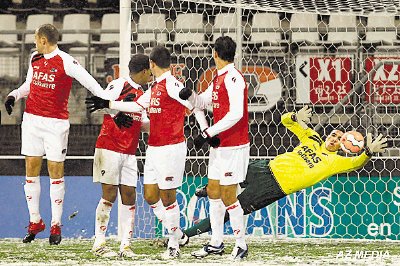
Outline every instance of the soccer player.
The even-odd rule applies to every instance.
[[[67,108],[72,82],[74,78],[95,95],[101,95],[103,90],[93,77],[72,57],[58,48],[57,43],[59,36],[58,30],[52,24],[43,24],[35,32],[36,51],[31,56],[26,80],[18,89],[14,90],[7,96],[5,104],[6,110],[10,116],[15,102],[27,96],[26,106],[21,127],[22,131],[22,142],[21,153],[25,155],[26,169],[26,182],[24,188],[30,216],[30,221],[27,234],[23,239],[24,244],[31,242],[37,234],[46,228],[39,212],[39,201],[41,188],[39,175],[42,163],[42,158],[46,153],[48,169],[50,177],[50,192],[52,215],[49,243],[54,246],[61,242],[61,221],[65,191],[64,174],[64,163],[66,155],[69,130],[70,125],[68,119],[69,114]]]
[[[236,240],[235,246],[231,254],[234,259],[242,259],[248,255],[248,247],[245,241],[245,234],[243,208],[237,198],[237,185],[245,180],[249,159],[248,114],[247,98],[248,92],[245,80],[241,72],[235,68],[233,63],[237,44],[228,36],[218,37],[215,43],[213,54],[217,70],[217,75],[204,93],[198,95],[189,89],[183,89],[180,93],[181,99],[188,99],[193,106],[202,110],[212,103],[213,109],[214,125],[202,130],[202,134],[195,139],[195,146],[199,148],[206,142],[211,145],[208,174],[209,182],[207,188],[208,195],[210,202],[210,216],[212,231],[211,241],[198,251],[192,253],[196,258],[201,258],[211,254],[220,254],[224,253],[223,234],[223,219],[225,211],[229,213],[231,220],[231,224]]]
[[[121,227],[122,236],[119,253],[119,257],[134,257],[135,255],[130,248],[130,241],[133,230],[134,222],[137,178],[137,163],[135,155],[139,140],[141,128],[148,132],[149,122],[146,111],[135,113],[126,113],[120,112],[115,115],[105,114],[103,123],[96,144],[93,168],[93,181],[101,183],[102,189],[102,196],[96,209],[95,230],[95,239],[92,250],[95,255],[103,257],[114,257],[118,255],[117,253],[107,247],[105,237],[112,207],[119,189],[122,202],[120,213]],[[141,54],[135,54],[129,62],[130,78],[120,78],[110,82],[105,91],[111,99],[127,101],[136,101],[143,93],[141,86],[149,82],[152,75],[150,69],[148,56]]]
[[[343,134],[341,130],[334,130],[329,134],[324,143],[318,133],[308,127],[307,124],[310,120],[311,110],[306,105],[296,113],[288,113],[282,116],[282,124],[296,135],[301,143],[292,151],[279,155],[268,163],[266,160],[255,161],[250,163],[246,180],[244,183],[245,188],[243,192],[238,195],[238,199],[244,211],[244,214],[248,214],[263,208],[284,197],[290,194],[311,186],[336,174],[349,172],[363,167],[370,159],[374,154],[382,152],[387,145],[387,139],[379,135],[373,142],[371,133],[368,134],[366,147],[361,155],[354,157],[344,157],[336,154],[340,147],[340,139]],[[207,218],[183,232],[190,237],[207,232],[211,229],[210,218]],[[206,195],[204,187],[202,190],[198,190],[197,194]],[[224,218],[225,222],[229,220],[229,216],[227,212]]]
[[[183,84],[174,77],[170,71],[171,57],[170,52],[164,47],[158,46],[153,48],[150,54],[150,68],[156,80],[152,87],[134,102],[112,101],[105,100],[95,96],[87,99],[88,109],[92,112],[99,109],[107,108],[119,110],[125,112],[137,112],[147,108],[150,121],[150,132],[144,170],[144,196],[154,213],[167,229],[170,235],[168,247],[162,257],[166,259],[171,258],[176,258],[180,256],[179,241],[186,241],[187,239],[181,239],[184,235],[179,226],[180,213],[178,204],[176,201],[176,189],[181,186],[184,172],[186,153],[186,145],[183,128],[186,108],[193,109],[189,102],[179,99],[179,92],[183,89]]]

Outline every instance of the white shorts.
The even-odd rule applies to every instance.
[[[182,183],[184,173],[187,149],[186,142],[181,142],[181,143],[156,147],[152,146],[148,146],[146,153],[146,159],[144,169],[144,184],[158,184],[159,189],[174,189],[180,187]]]
[[[137,173],[137,163],[136,156],[134,155],[125,154],[109,150],[97,148],[95,150],[93,166],[93,182],[99,182],[104,184],[115,185],[123,185],[136,187],[137,185],[138,174]]]
[[[48,160],[57,162],[61,162],[65,161],[66,153],[67,153],[68,139],[70,124],[68,120],[53,118],[43,117],[27,113],[24,113],[21,127],[22,131],[22,137],[21,154],[27,156],[41,156],[46,155]]]
[[[229,149],[219,148],[215,149],[211,147],[210,150],[209,162],[208,171],[208,178],[214,180],[219,180],[221,185],[231,185],[238,184],[244,181],[246,177],[249,160],[249,154],[250,148],[248,145],[233,149]]]

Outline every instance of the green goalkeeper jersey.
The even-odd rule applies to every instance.
[[[270,167],[277,181],[285,194],[289,194],[313,185],[333,175],[351,171],[359,168],[365,165],[370,158],[364,153],[355,157],[346,157],[337,155],[337,152],[331,152],[327,150],[324,143],[318,133],[311,129],[303,129],[297,122],[293,121],[291,117],[293,113],[286,113],[282,118],[282,123],[299,138],[300,144],[291,152],[287,152],[278,156],[269,163]]]

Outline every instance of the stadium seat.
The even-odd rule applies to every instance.
[[[290,30],[295,29],[291,34],[291,38],[292,42],[297,44],[299,46],[299,50],[310,51],[318,50],[322,48],[321,46],[318,46],[320,40],[318,28],[319,24],[317,14],[311,14],[295,13],[291,15],[290,26]]]
[[[215,41],[218,37],[223,36],[228,36],[232,38],[234,40],[236,40],[236,14],[232,13],[220,13],[216,15],[214,23],[213,32],[213,40]]]
[[[394,28],[396,24],[395,23],[395,16],[386,15],[388,16],[372,16],[368,17],[366,36],[366,39],[362,43],[366,45],[383,46],[381,45],[387,46],[391,46],[396,43],[397,35],[397,31],[387,31],[386,28]],[[375,30],[377,31],[370,31]]]
[[[252,22],[251,33],[251,41],[246,43],[249,45],[254,44],[260,47],[259,48],[260,52],[264,53],[275,52],[279,52],[283,51],[284,47],[280,46],[282,41],[281,36],[282,35],[280,31],[271,31],[269,30],[277,29],[281,28],[281,23],[278,13],[256,13],[253,18]],[[264,32],[263,30],[268,30]]]
[[[47,14],[34,14],[28,16],[26,24],[26,30],[29,31],[33,31],[43,24],[53,24],[54,19],[53,15]],[[26,34],[25,37],[25,43],[28,44],[34,44],[35,39],[34,38],[34,34]]]
[[[203,22],[203,18],[202,14],[192,13],[188,13],[186,14],[178,14],[175,25],[175,30],[176,32],[175,37],[174,46],[178,46],[183,47],[183,52],[196,55],[203,55],[206,53],[208,48],[204,44],[204,36],[205,30]]]
[[[0,78],[15,80],[19,79],[20,69],[20,50],[16,47],[17,41],[17,34],[16,33],[12,34],[0,34]],[[16,30],[16,15],[2,14],[0,16],[0,30]]]
[[[16,19],[17,19],[16,15],[6,14],[1,14],[0,17],[0,31],[3,30],[7,30],[9,31],[16,30]],[[0,47],[15,47],[15,45],[17,41],[17,34],[15,33],[13,33],[8,34],[0,34]]]
[[[28,0],[22,0],[20,4],[8,8],[9,11],[13,14],[18,14],[24,17],[25,17],[30,14],[39,13],[46,13],[46,9],[49,5],[49,0],[42,0],[38,1]]]
[[[166,23],[166,19],[165,14],[157,13],[153,14],[142,14],[139,19],[138,25],[137,42],[134,42],[142,45],[146,45],[150,44],[151,45],[157,43],[167,43]]]
[[[8,14],[12,12],[7,9],[11,7],[12,7],[12,0],[0,0],[0,13],[3,14]]]
[[[97,0],[95,5],[92,7],[86,7],[82,9],[92,14],[97,17],[101,17],[103,15],[107,13],[118,13],[119,11],[119,1],[111,0]]]
[[[115,33],[103,33],[103,31],[100,35],[100,41],[94,41],[92,42],[94,45],[107,47],[118,46],[119,42],[119,29],[120,15],[117,13],[112,13],[108,14],[104,14],[101,21],[101,30],[114,30],[117,32]]]
[[[63,30],[77,30],[75,31],[84,30],[90,30],[90,14],[69,14],[64,16],[63,23]],[[59,45],[84,46],[88,46],[89,42],[89,33],[62,33],[62,40]]]
[[[88,0],[60,0],[60,1],[59,5],[47,7],[46,10],[53,13],[61,14],[74,13],[78,13],[82,12],[83,9],[89,7]]]

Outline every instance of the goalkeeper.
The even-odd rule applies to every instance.
[[[280,199],[290,194],[311,186],[336,174],[349,172],[360,168],[364,166],[374,154],[382,152],[387,145],[387,139],[379,135],[373,142],[370,132],[367,137],[367,144],[362,154],[355,157],[344,157],[336,154],[340,147],[340,139],[343,134],[340,130],[333,130],[323,142],[319,134],[307,126],[310,121],[311,113],[311,109],[306,106],[296,113],[286,113],[281,119],[284,126],[294,133],[301,142],[292,152],[287,152],[278,156],[269,162],[263,160],[250,163],[247,174],[246,181],[241,184],[245,187],[243,192],[237,196],[244,211],[244,214],[248,214],[263,208]],[[206,232],[211,231],[210,219],[207,218],[183,232],[189,237]],[[206,196],[206,189],[202,188],[195,193],[199,196]],[[229,220],[229,215],[225,212],[225,222]]]

